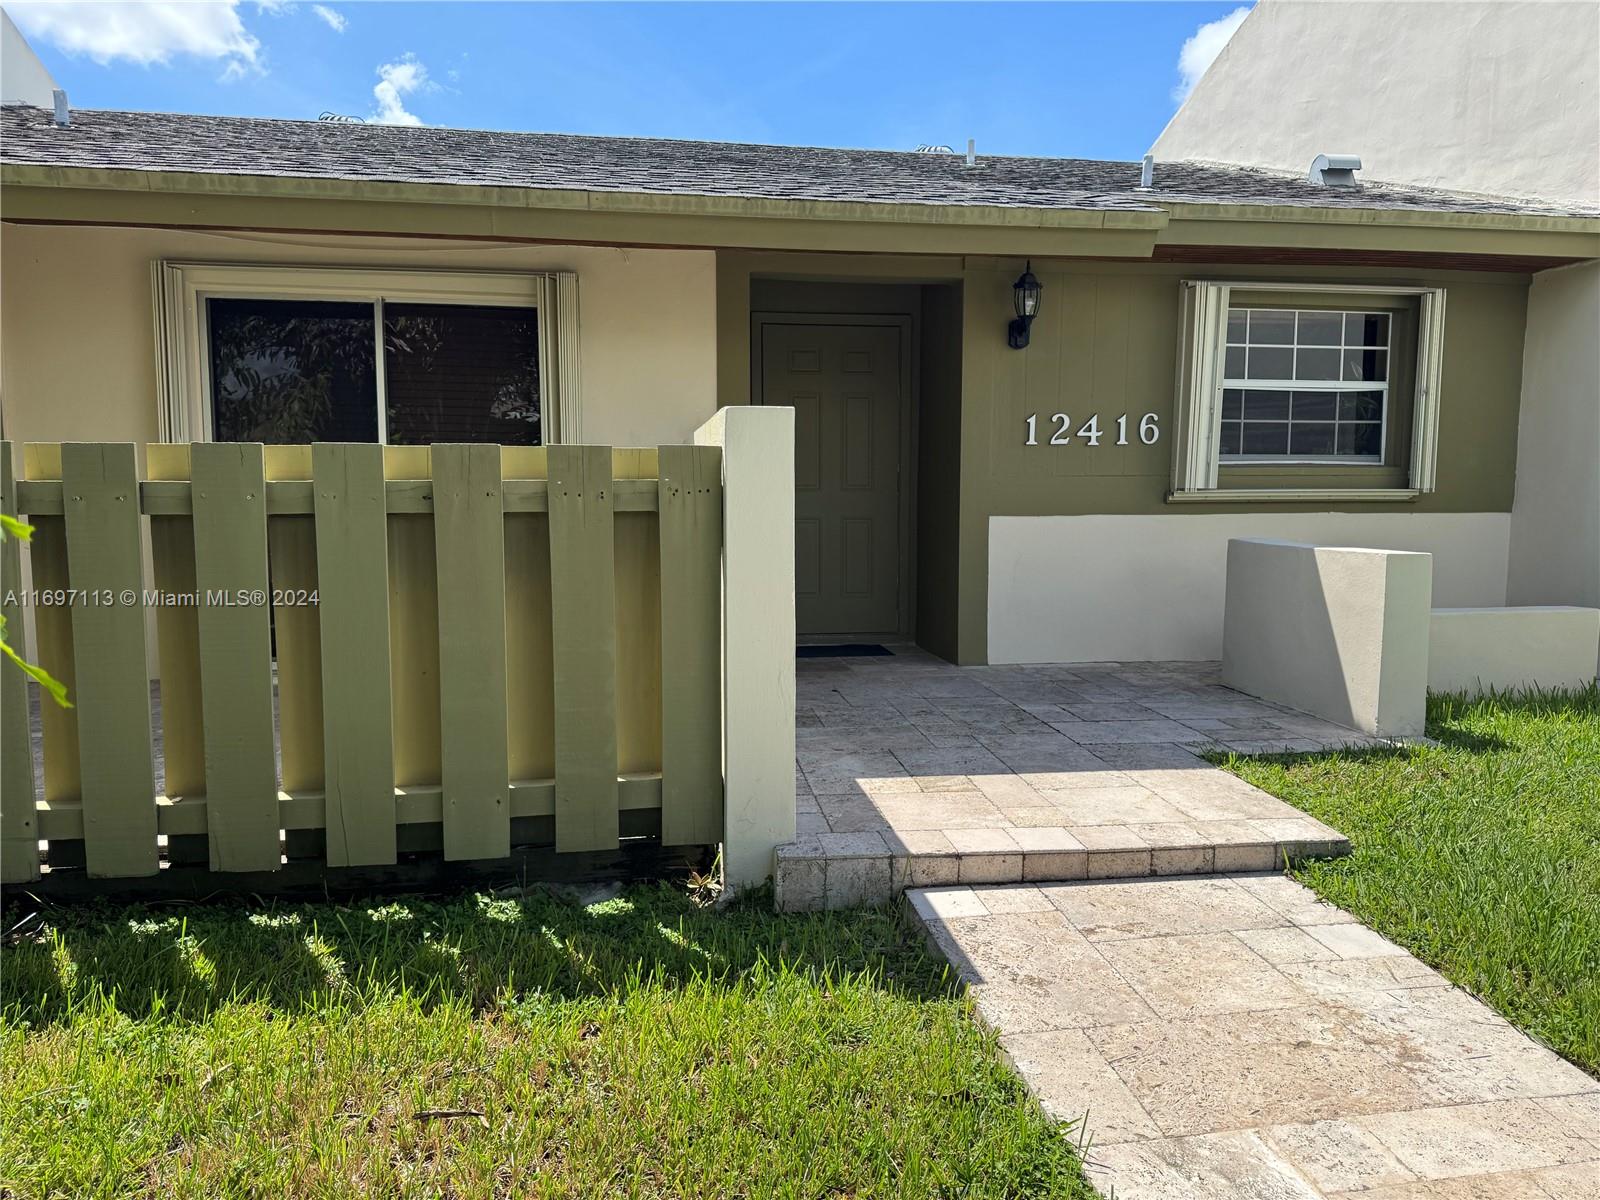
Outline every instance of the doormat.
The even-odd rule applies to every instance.
[[[815,645],[801,645],[796,647],[796,658],[867,657],[892,655],[893,652],[878,644],[851,643],[847,644]]]

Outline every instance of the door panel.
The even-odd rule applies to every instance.
[[[796,408],[796,547],[797,627],[800,634],[895,633],[902,629],[901,578],[902,573],[900,462],[904,430],[900,329],[880,326],[770,324],[762,326],[763,402]]]

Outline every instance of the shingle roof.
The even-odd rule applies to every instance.
[[[75,109],[70,126],[58,128],[46,109],[5,105],[0,121],[0,162],[51,166],[369,181],[785,200],[1147,212],[1173,202],[1570,216],[1595,216],[1595,210],[1374,183],[1349,191],[1320,187],[1286,173],[1190,162],[1157,162],[1154,191],[1138,191],[1139,163],[1096,160],[981,156],[971,169],[959,155],[707,142]]]

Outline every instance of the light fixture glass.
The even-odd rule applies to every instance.
[[[1018,317],[1031,319],[1037,315],[1039,309],[1042,291],[1042,285],[1031,271],[1031,262],[1013,286],[1015,311]]]
[[[1030,327],[1040,308],[1042,293],[1042,285],[1032,272],[1030,261],[1013,285],[1014,308],[1017,315],[1008,325],[1008,345],[1015,350],[1024,348],[1029,344]]]

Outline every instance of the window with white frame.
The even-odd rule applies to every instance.
[[[235,440],[287,444],[317,441],[375,441],[392,444],[477,441],[524,446],[576,436],[575,278],[568,274],[520,274],[159,263],[155,273],[164,437],[168,440]]]
[[[1187,281],[1183,289],[1183,342],[1180,351],[1172,498],[1246,500],[1346,498],[1399,499],[1433,490],[1444,306],[1443,289],[1405,286]],[[1365,485],[1349,470],[1388,466]],[[1250,468],[1274,467],[1265,486]],[[1303,478],[1283,474],[1303,470]]]

